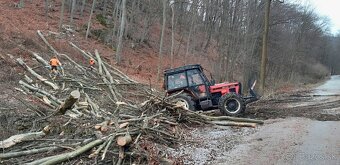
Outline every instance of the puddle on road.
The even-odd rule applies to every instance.
[[[340,96],[340,75],[334,75],[336,76],[331,76],[330,80],[327,81],[323,84],[313,90],[310,96],[311,97],[310,99],[305,101],[301,101],[294,103],[289,104],[287,107],[290,108],[305,106],[311,106],[320,104],[337,100],[339,100]],[[333,109],[333,111],[337,111],[335,110]]]
[[[327,81],[322,85],[316,88],[313,93],[315,95],[340,95],[340,75],[335,75],[337,76],[331,76],[331,79]]]

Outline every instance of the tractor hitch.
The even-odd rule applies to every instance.
[[[254,88],[256,84],[256,80],[255,80],[249,89],[249,93],[250,95],[243,98],[244,99],[246,104],[254,102],[258,100],[259,100],[260,96],[258,95],[257,94],[254,90]]]

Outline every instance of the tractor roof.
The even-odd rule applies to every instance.
[[[166,75],[178,73],[188,70],[193,69],[200,69],[198,70],[202,71],[202,68],[200,64],[193,64],[191,65],[187,65],[176,68],[170,69],[164,71],[164,75]]]

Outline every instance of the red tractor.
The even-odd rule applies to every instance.
[[[198,64],[193,65],[188,65],[164,71],[164,87],[168,95],[174,95],[174,102],[183,104],[187,109],[194,110],[209,110],[218,108],[223,115],[237,116],[243,113],[247,104],[254,101],[258,100],[257,94],[253,91],[256,81],[250,85],[250,96],[244,97],[241,93],[241,83],[237,82],[231,83],[223,83],[215,84],[214,80],[210,81],[208,79],[204,73],[202,67]],[[177,93],[182,92],[179,94]]]

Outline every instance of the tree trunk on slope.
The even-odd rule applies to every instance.
[[[91,24],[91,20],[95,6],[96,2],[96,0],[93,0],[93,2],[90,14],[88,23],[87,28],[86,34],[86,38],[87,40],[90,30]]]
[[[172,29],[171,38],[171,54],[170,67],[173,68],[174,62],[174,31],[175,33],[174,25],[174,21],[175,13],[174,6],[175,8],[174,4],[175,6],[175,2],[174,0],[172,6],[171,4],[172,14],[171,26],[172,25],[171,31]]]
[[[70,24],[73,25],[74,16],[74,12],[76,8],[76,0],[72,0],[71,12],[70,19]]]
[[[126,10],[126,0],[122,0],[122,14],[120,28],[119,37],[116,53],[116,60],[118,64],[121,62],[121,55],[122,43],[124,31],[125,24]]]
[[[59,24],[59,31],[63,30],[62,29],[62,26],[63,22],[64,14],[65,0],[62,0],[61,12]]]
[[[162,55],[163,57],[162,53],[163,41],[165,28],[166,22],[166,10],[167,0],[163,0],[163,21],[161,35],[160,43],[159,54],[158,66],[157,73],[157,81],[161,80],[160,79],[160,75],[162,67]]]
[[[49,0],[45,0],[45,16],[47,17],[48,16],[49,6]]]
[[[265,19],[265,23],[263,35],[262,52],[261,66],[260,77],[260,90],[264,95],[265,76],[266,72],[267,54],[268,37],[269,25],[269,18],[270,8],[271,0],[267,0],[266,4]]]
[[[86,0],[82,0],[82,4],[80,14],[82,17],[83,15],[86,3]]]

